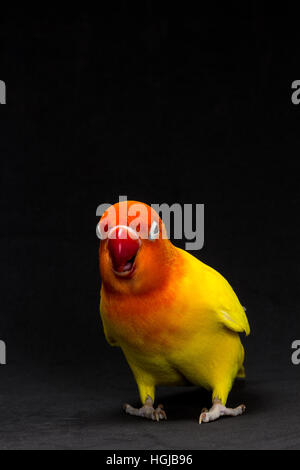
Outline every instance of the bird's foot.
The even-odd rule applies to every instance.
[[[213,406],[209,409],[211,410],[203,409],[202,411],[199,418],[199,424],[203,423],[207,423],[216,420],[222,416],[238,416],[244,413],[247,407],[243,404],[235,408],[227,408],[226,406],[222,405],[221,401],[217,399],[215,399],[213,403]]]
[[[139,408],[135,408],[128,404],[126,404],[122,407],[127,414],[137,416],[141,416],[139,417],[150,419],[154,421],[159,421],[165,419],[166,421],[167,417],[166,414],[163,408],[163,405],[159,404],[155,410],[153,400],[148,396],[143,407]]]

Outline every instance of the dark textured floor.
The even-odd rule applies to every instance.
[[[137,404],[137,395],[135,385],[128,370],[124,368],[115,377],[108,365],[90,366],[75,365],[54,366],[46,369],[30,366],[7,365],[0,368],[0,449],[112,449],[116,450],[151,449],[300,449],[300,367],[290,368],[288,374],[277,369],[266,373],[260,371],[255,377],[252,370],[246,382],[237,382],[230,396],[228,405],[236,405],[243,402],[247,405],[247,411],[245,415],[235,418],[224,418],[214,423],[198,425],[197,421],[201,408],[209,403],[210,396],[205,392],[195,388],[158,389],[158,399],[164,403],[168,416],[168,421],[157,423],[124,415],[121,408],[124,401]]]

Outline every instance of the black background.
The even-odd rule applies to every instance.
[[[8,365],[1,367],[2,418],[13,435],[0,430],[0,448],[68,447],[95,448],[190,448],[297,447],[299,404],[292,423],[288,420],[292,397],[299,403],[299,369],[291,363],[291,342],[300,338],[299,315],[299,125],[300,108],[291,103],[291,83],[299,77],[299,30],[296,12],[272,9],[259,2],[195,8],[149,2],[116,2],[110,9],[100,6],[98,11],[73,8],[66,12],[48,7],[30,13],[26,7],[7,11],[0,19],[0,78],[7,84],[7,105],[1,107],[0,153],[1,177],[1,299],[0,338],[7,343]],[[249,400],[250,412],[242,418],[225,420],[197,429],[196,419],[203,405],[197,392],[165,391],[174,420],[154,429],[150,423],[123,416],[119,408],[123,401],[137,401],[135,385],[121,352],[106,345],[99,314],[98,240],[95,235],[96,207],[103,202],[115,203],[120,195],[148,203],[205,203],[205,247],[195,255],[227,277],[246,309],[253,334],[245,340],[248,381],[242,390],[233,390],[234,400]],[[285,414],[287,442],[281,442],[281,414]],[[63,416],[76,422],[75,429],[61,422]],[[260,417],[261,436],[256,436],[255,425]],[[176,398],[183,411],[176,415]],[[166,429],[164,437],[156,435],[158,429]],[[198,439],[197,432],[204,433],[208,440]]]

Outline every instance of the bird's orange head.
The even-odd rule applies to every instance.
[[[150,291],[166,282],[170,264],[175,257],[174,247],[167,237],[166,229],[159,215],[149,206],[143,203],[134,201],[124,201],[109,207],[103,215],[97,227],[98,235],[101,240],[99,253],[101,278],[105,289],[122,294],[142,294]]]

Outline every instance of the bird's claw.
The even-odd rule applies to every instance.
[[[219,417],[224,416],[238,416],[244,413],[247,407],[243,404],[235,408],[228,408],[223,405],[219,401],[215,402],[210,410],[205,409],[207,408],[202,409],[199,419],[199,424],[206,423],[217,420]]]
[[[152,417],[152,419],[157,421],[165,419],[166,421],[167,419],[167,417],[165,412],[163,408],[163,405],[160,404],[153,412]]]
[[[206,414],[208,411],[208,409],[207,408],[203,408],[201,411],[201,413],[199,419],[199,424],[202,424],[202,422],[205,422]]]
[[[156,409],[152,406],[153,402],[151,400],[151,405],[147,400],[144,406],[140,408],[135,408],[128,404],[124,404],[123,406],[123,410],[128,414],[145,418],[150,419],[154,421],[167,420],[167,416],[164,410],[164,408],[162,404],[158,405]]]

